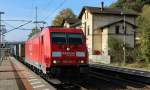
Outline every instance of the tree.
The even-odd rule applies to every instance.
[[[138,12],[141,12],[144,5],[149,4],[150,4],[150,0],[118,0],[118,1],[112,4],[111,7],[117,7],[126,9],[130,9],[134,10]]]
[[[150,15],[150,10],[149,12],[150,8],[150,5],[145,5],[142,10],[142,11],[141,15],[137,18],[137,24],[139,28],[138,29],[139,36],[140,38],[139,42],[140,46],[139,45],[140,49],[139,50],[141,55],[140,55],[142,59],[146,60],[147,64],[148,63],[150,62],[150,17],[149,19]]]
[[[40,29],[33,28],[31,33],[28,35],[28,39],[29,39],[33,36],[39,32],[40,32]]]
[[[76,18],[76,16],[70,8],[67,8],[63,10],[59,12],[59,13],[52,22],[52,26],[61,26],[62,23],[64,19],[69,18]]]

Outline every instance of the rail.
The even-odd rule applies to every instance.
[[[98,74],[102,74],[108,76],[114,77],[114,78],[116,77],[121,79],[123,78],[124,80],[128,80],[141,83],[150,85],[150,72],[138,70],[125,68],[110,66],[106,65],[102,65],[98,64],[100,65],[90,65],[90,69],[91,73],[93,72]]]

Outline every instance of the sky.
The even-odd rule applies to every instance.
[[[23,24],[27,23],[28,22],[18,21],[6,21],[9,20],[25,20],[30,21],[30,20],[34,21],[35,19],[35,7],[37,7],[37,17],[39,21],[43,21],[43,20],[47,22],[45,26],[50,26],[52,21],[57,14],[63,9],[67,8],[71,8],[76,15],[79,15],[80,12],[84,5],[85,6],[90,6],[99,7],[101,2],[103,1],[104,2],[104,6],[108,6],[113,3],[117,1],[118,0],[0,0],[0,12],[5,12],[5,14],[2,14],[2,21],[3,19],[2,24],[6,26],[6,30],[8,31]],[[5,40],[8,41],[25,41],[28,37],[28,36],[31,31],[32,30],[21,30],[17,29],[5,34]],[[33,29],[31,28],[35,27],[35,24],[31,23],[30,23],[21,28],[29,29]]]

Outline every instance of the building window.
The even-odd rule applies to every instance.
[[[87,20],[88,18],[88,11],[87,13]]]
[[[86,11],[85,13],[85,21],[86,19]]]
[[[117,26],[115,28],[115,33],[118,34],[119,34],[119,28],[121,27]]]
[[[88,19],[88,12],[86,10],[85,15],[85,20]]]
[[[122,26],[123,32],[123,34],[127,34],[126,31],[127,30],[125,25],[125,29],[124,30],[124,26]]]
[[[87,26],[85,21],[84,24],[84,33],[86,36],[86,26]]]
[[[103,32],[103,29],[101,29],[101,32]]]
[[[90,26],[88,25],[87,31],[87,35],[91,34],[90,33]]]

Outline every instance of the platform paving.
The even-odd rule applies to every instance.
[[[7,59],[3,60],[0,65],[0,90],[57,90],[54,88],[40,77],[33,72],[22,64],[23,63],[18,62],[15,58],[11,57],[7,57]]]

